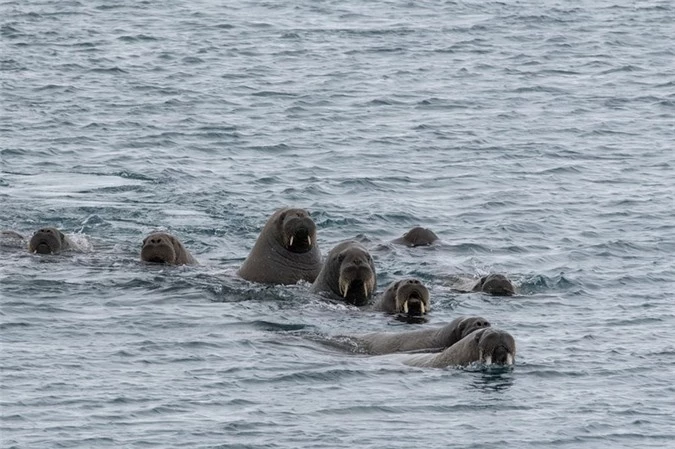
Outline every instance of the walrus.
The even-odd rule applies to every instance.
[[[317,240],[316,226],[306,210],[295,208],[280,208],[269,218],[249,254],[238,271],[239,276],[249,281],[254,282],[273,284],[294,284],[301,280],[313,283],[321,269],[321,255]]]
[[[504,365],[514,365],[516,350],[515,340],[508,332],[489,327],[474,331],[440,353],[418,355],[404,362],[410,366],[443,368],[449,366],[460,366],[478,362],[487,365],[495,364]]]
[[[146,262],[157,263],[162,263],[174,265],[181,265],[196,264],[197,262],[190,253],[176,237],[168,233],[162,232],[156,232],[150,234],[143,240],[141,252],[141,260]]]
[[[362,306],[368,302],[376,288],[376,272],[372,257],[367,250],[359,243],[353,240],[348,240],[338,244],[330,251],[322,268],[311,288],[314,293],[327,292],[332,296],[353,305]]]
[[[29,242],[29,250],[32,253],[47,254],[57,254],[71,248],[71,241],[60,231],[53,227],[46,227],[40,229],[34,233]]]
[[[424,350],[435,351],[441,351],[451,346],[478,329],[490,327],[490,322],[484,318],[476,316],[468,316],[466,317],[459,317],[439,328],[421,330],[406,332],[380,332],[361,335],[353,337],[360,349],[365,352],[374,355]]]
[[[512,282],[505,276],[501,274],[489,274],[477,280],[452,276],[453,282],[452,288],[457,291],[464,293],[477,292],[482,292],[498,296],[511,296],[515,294],[515,288]]]
[[[424,315],[430,310],[429,291],[419,280],[412,278],[407,278],[401,280],[392,282],[374,305],[372,309],[378,311],[383,311],[389,313],[402,313],[411,316],[419,316]]]
[[[411,247],[422,246],[426,246],[430,245],[438,239],[437,235],[429,229],[417,226],[412,228],[402,236],[392,241],[392,243],[405,245]]]
[[[26,241],[25,237],[17,232],[9,230],[2,230],[0,233],[0,247],[3,247],[17,249],[22,249],[26,248]]]
[[[515,293],[515,289],[511,281],[501,274],[490,274],[480,278],[471,290],[475,292],[479,291],[498,296],[511,296]]]

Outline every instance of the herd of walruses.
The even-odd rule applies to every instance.
[[[277,210],[268,219],[249,254],[237,271],[241,278],[256,283],[289,285],[303,281],[311,283],[310,290],[322,296],[363,308],[418,318],[428,313],[431,307],[429,291],[420,280],[411,277],[393,281],[382,294],[376,295],[376,269],[372,256],[364,246],[355,240],[342,241],[333,247],[324,259],[321,254],[318,243],[316,226],[306,209],[285,207]],[[409,365],[423,367],[461,366],[473,363],[505,365],[514,365],[516,351],[515,340],[508,332],[492,327],[489,321],[480,316],[459,317],[442,327],[404,332],[379,332],[352,336],[362,352],[371,354],[414,353],[404,362]],[[139,257],[144,262],[177,265],[197,264],[196,260],[177,237],[165,232],[153,232],[143,240]],[[62,231],[52,227],[38,229],[27,242],[28,251],[38,254],[56,254],[74,248],[74,243]],[[514,286],[503,274],[490,274],[477,279],[466,279],[455,286],[458,291],[510,296],[516,292]],[[391,243],[414,247],[434,244],[439,238],[431,231],[421,227],[415,227]],[[19,233],[12,231],[1,231],[0,236],[3,243],[12,242],[25,245],[26,239]]]

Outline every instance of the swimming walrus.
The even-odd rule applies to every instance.
[[[27,241],[26,241],[25,237],[17,232],[8,230],[2,230],[0,233],[0,247],[3,247],[15,249],[25,249]]]
[[[448,324],[438,328],[404,332],[380,332],[358,335],[353,338],[361,350],[370,354],[387,354],[397,352],[404,352],[424,350],[435,351],[441,351],[451,346],[476,330],[491,326],[489,321],[484,318],[476,316],[469,316],[465,317],[458,317]]]
[[[369,252],[360,243],[350,240],[339,243],[329,253],[319,274],[313,284],[311,290],[318,293],[325,292],[335,298],[357,306],[363,306],[369,301],[376,288],[376,274],[373,260]]]
[[[473,279],[459,278],[454,277],[454,284],[452,288],[460,292],[466,293],[473,292],[482,292],[498,296],[511,296],[515,294],[515,288],[512,282],[505,276],[501,274],[489,274],[477,280]]]
[[[408,278],[392,282],[371,309],[378,311],[383,311],[389,313],[402,313],[411,316],[420,316],[425,314],[430,310],[429,291],[419,280],[412,278]]]
[[[510,280],[501,274],[490,274],[480,278],[476,283],[472,289],[472,291],[479,291],[498,296],[510,296],[515,293],[515,289]]]
[[[405,245],[411,247],[422,246],[426,246],[430,245],[438,239],[437,235],[429,229],[417,226],[412,228],[402,236],[392,241],[392,243]]]
[[[34,233],[29,242],[28,248],[31,253],[48,254],[57,254],[71,248],[71,241],[60,231],[53,227],[46,227],[40,229]]]
[[[406,361],[405,364],[413,366],[443,368],[442,367],[467,365],[476,362],[485,364],[514,365],[516,350],[515,340],[508,332],[488,327],[473,332],[440,353],[418,355]]]
[[[162,232],[156,232],[150,234],[143,240],[141,252],[141,260],[146,262],[157,263],[162,263],[174,265],[181,265],[196,264],[197,262],[190,253],[176,237],[168,233]]]
[[[249,281],[254,282],[274,284],[294,284],[301,280],[313,283],[321,269],[321,255],[317,240],[316,226],[306,210],[295,208],[283,208],[278,210],[269,218],[249,254],[238,271],[239,276]]]

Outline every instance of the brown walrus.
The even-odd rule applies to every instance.
[[[71,241],[60,231],[53,227],[46,227],[40,229],[34,233],[29,242],[29,250],[32,253],[47,254],[57,254],[71,248]]]
[[[372,309],[378,311],[383,311],[389,313],[402,313],[411,316],[420,316],[426,314],[430,309],[429,290],[419,280],[412,278],[407,278],[398,281],[392,282],[374,305]]]
[[[369,301],[376,288],[376,274],[373,260],[369,252],[358,242],[351,240],[339,243],[329,253],[319,274],[310,289],[316,293],[325,292],[335,298],[357,306],[363,306]]]
[[[162,263],[174,265],[181,265],[196,264],[197,262],[190,253],[176,237],[168,233],[162,232],[156,232],[150,234],[143,240],[141,252],[141,260],[146,262],[157,263]]]
[[[238,271],[240,276],[248,281],[273,284],[294,284],[301,280],[314,282],[321,269],[321,254],[317,242],[316,225],[305,209],[289,208],[283,208],[276,211],[268,220],[260,234],[254,246]]]
[[[489,327],[477,330],[462,339],[440,353],[418,355],[406,361],[407,365],[422,367],[431,367],[440,368],[450,366],[461,366],[476,362],[486,364],[513,365],[515,361],[516,349],[515,340],[508,332]]]
[[[423,246],[427,246],[438,240],[437,235],[429,229],[417,226],[412,228],[402,236],[392,241],[392,243],[405,245],[410,247]]]
[[[491,326],[489,321],[484,318],[476,316],[458,317],[448,324],[438,328],[404,332],[379,332],[360,335],[353,337],[360,349],[371,354],[387,354],[397,352],[417,351],[421,350],[440,351],[451,346],[476,330]]]

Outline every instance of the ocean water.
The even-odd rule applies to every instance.
[[[662,448],[674,445],[675,254],[675,4],[668,0],[624,1],[331,1],[259,2],[239,1],[24,0],[0,2],[0,156],[0,228],[29,234],[45,225],[57,226],[77,242],[82,250],[42,257],[17,248],[0,248],[0,446],[4,448],[413,448],[606,448]],[[425,324],[405,324],[385,315],[329,302],[310,293],[306,283],[288,287],[260,286],[235,276],[269,214],[282,205],[311,210],[323,254],[342,239],[357,238],[371,250],[377,267],[379,291],[400,277],[417,276],[430,288],[432,309]],[[330,344],[343,336],[372,331],[398,332],[439,325],[461,315],[480,315],[515,336],[518,351],[514,368],[420,369],[403,365],[404,356],[369,356]],[[140,240],[155,229],[169,230],[181,239],[201,264],[193,267],[153,266],[139,263]],[[488,272],[506,273],[520,292],[510,299],[454,292],[447,281],[453,276],[477,277]],[[443,242],[433,247],[409,249],[388,243],[416,224],[434,229]]]

